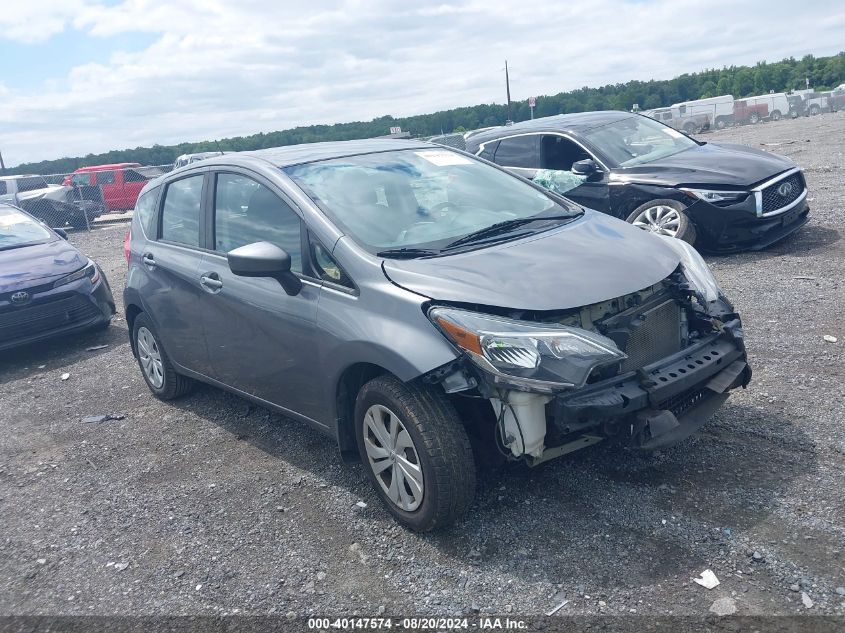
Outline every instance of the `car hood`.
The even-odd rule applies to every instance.
[[[402,260],[388,259],[383,261],[383,269],[388,278],[397,285],[432,299],[454,303],[475,304],[520,310],[540,311],[569,309],[603,301],[641,290],[662,280],[674,271],[680,261],[678,254],[660,238],[617,219],[588,210],[584,216],[566,225],[525,238],[472,251],[442,257]]]
[[[751,187],[796,166],[787,158],[743,145],[731,144],[708,143],[701,146],[693,147],[668,157],[643,165],[612,170],[611,181],[632,182],[670,186],[712,186]]]
[[[18,193],[17,197],[19,201],[34,200],[39,198],[43,198],[62,201],[65,200],[67,193],[70,189],[70,187],[59,185],[49,185],[45,188],[44,188]]]
[[[49,278],[58,278],[81,269],[87,262],[87,258],[65,240],[57,239],[51,242],[6,250],[0,250],[0,293],[3,293],[47,282]]]

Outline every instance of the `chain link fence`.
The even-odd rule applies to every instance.
[[[124,165],[83,167],[71,173],[39,175],[29,174],[0,176],[0,201],[16,206],[53,228],[89,230],[101,222],[129,220],[139,194],[148,181],[172,169],[173,165],[146,166],[136,165]]]

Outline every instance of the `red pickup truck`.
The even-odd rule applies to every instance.
[[[109,211],[133,209],[141,190],[149,180],[163,173],[160,169],[153,167],[143,167],[138,163],[120,163],[79,168],[71,174],[65,177],[63,185],[72,186],[98,185],[102,189],[105,205]]]
[[[770,115],[768,103],[758,103],[753,100],[747,100],[743,99],[734,101],[734,123],[745,124],[750,123],[755,124],[764,119],[767,119]]]

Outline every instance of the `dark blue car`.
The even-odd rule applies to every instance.
[[[114,300],[106,278],[98,266],[70,244],[57,232],[48,228],[30,215],[16,207],[0,203],[0,350],[86,329],[108,326],[115,311]]]

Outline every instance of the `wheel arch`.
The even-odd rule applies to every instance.
[[[360,461],[354,427],[354,411],[356,399],[361,387],[372,379],[382,375],[396,375],[380,365],[368,362],[356,362],[345,369],[338,378],[335,389],[336,428],[338,445],[343,462],[349,463]]]
[[[125,316],[128,328],[128,332],[130,340],[131,349],[134,356],[137,356],[137,352],[133,335],[134,323],[138,315],[144,312],[142,308],[136,304],[130,303],[125,306]]]

